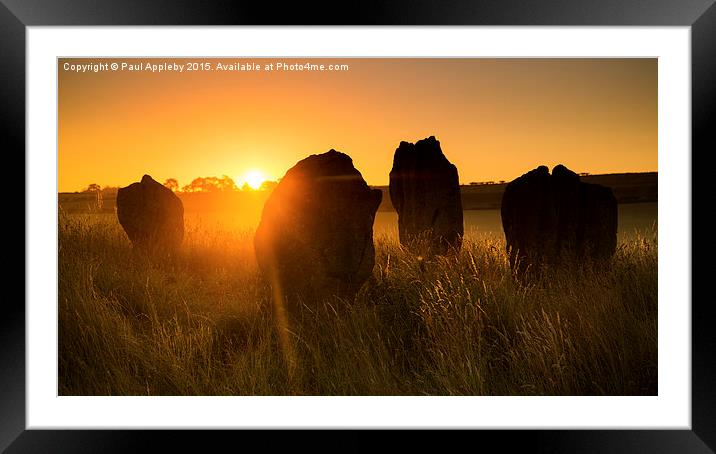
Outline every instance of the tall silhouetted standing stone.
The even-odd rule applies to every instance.
[[[432,136],[414,143],[401,142],[395,153],[390,178],[389,190],[392,203],[398,214],[399,237],[401,244],[409,246],[418,238],[428,239],[433,253],[444,254],[451,248],[459,250],[464,232],[462,205],[457,168],[447,160],[441,149],[439,141]]]
[[[334,150],[322,154],[309,156],[287,171],[265,203],[260,223],[255,234],[255,250],[259,267],[271,283],[275,296],[282,298],[293,295],[301,295],[306,300],[319,295],[333,295],[348,296],[356,292],[372,273],[375,255],[372,233],[375,214],[382,198],[382,191],[370,189],[348,155]]]
[[[530,266],[551,265],[557,264],[566,258],[601,260],[610,259],[616,249],[617,221],[617,201],[609,187],[581,182],[578,175],[561,165],[557,165],[550,176],[548,167],[541,166],[510,182],[506,187],[502,198],[501,215],[511,267],[522,273]]]
[[[163,252],[170,253],[179,247],[183,239],[184,232],[183,215],[183,205],[181,201],[171,190],[154,180],[148,175],[144,175],[139,183],[134,183],[118,190],[116,199],[117,215],[119,221],[135,248],[151,252]]]

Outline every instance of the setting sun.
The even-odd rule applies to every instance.
[[[260,188],[262,184],[266,179],[264,173],[258,170],[252,170],[244,175],[243,181],[249,185],[252,189],[256,190]]]

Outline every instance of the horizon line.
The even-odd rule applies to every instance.
[[[658,170],[652,170],[648,171],[629,171],[623,172],[597,173],[593,174],[588,172],[584,172],[576,173],[581,177],[591,177],[617,175],[640,174],[658,174]],[[496,185],[507,184],[520,177],[517,177],[512,180],[490,180],[464,183],[460,181],[459,186],[492,186]],[[249,191],[245,191],[237,187],[237,189],[229,191],[215,191],[218,192],[258,192],[262,190],[258,189],[252,189]],[[79,190],[71,191],[57,191],[58,194],[84,193],[84,189]],[[369,187],[388,187],[390,183],[380,184],[373,184],[366,182]],[[199,191],[193,192],[175,191],[183,194],[200,193],[207,193],[211,191]],[[118,188],[122,186],[108,186],[102,186],[102,190],[108,189]],[[263,182],[278,182],[280,179],[267,179]],[[209,177],[196,177],[199,178],[211,178]]]

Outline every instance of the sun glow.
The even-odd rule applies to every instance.
[[[243,181],[247,184],[253,189],[256,190],[260,188],[262,184],[266,179],[264,173],[258,170],[251,170],[244,175]]]

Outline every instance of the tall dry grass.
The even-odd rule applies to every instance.
[[[467,234],[460,254],[424,261],[402,249],[393,236],[377,235],[374,275],[353,301],[331,299],[306,305],[286,340],[277,331],[271,308],[271,293],[256,267],[251,231],[225,231],[200,225],[189,226],[181,253],[170,261],[158,262],[134,253],[123,231],[112,215],[60,215],[59,226],[59,394],[65,395],[603,395],[657,394],[657,245],[655,232],[622,241],[609,270],[576,265],[544,274],[538,282],[520,283],[512,277],[502,240],[479,234]]]

